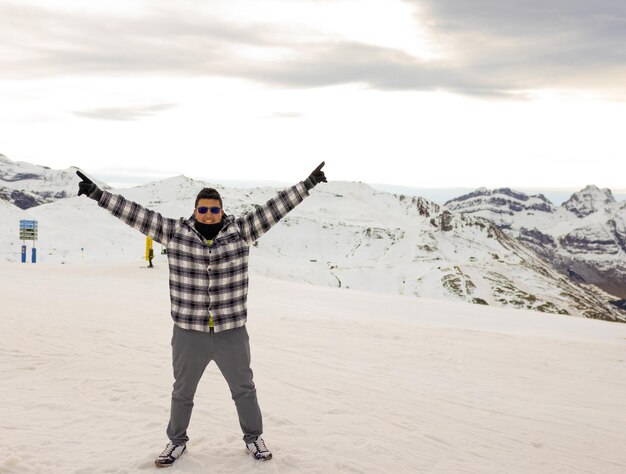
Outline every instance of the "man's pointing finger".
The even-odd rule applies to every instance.
[[[90,183],[92,183],[92,180],[90,179],[80,171],[78,170],[77,169],[76,174],[84,181]]]
[[[313,173],[317,173],[317,172],[321,171],[321,170],[325,164],[325,161],[323,161],[313,172]]]

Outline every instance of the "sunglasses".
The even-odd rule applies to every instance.
[[[199,214],[205,214],[210,211],[213,214],[218,214],[222,211],[220,207],[210,207],[202,206],[197,208],[196,209]]]

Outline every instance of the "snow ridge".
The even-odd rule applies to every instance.
[[[518,205],[514,207],[502,197],[501,190],[489,191],[484,189],[446,203],[446,209],[468,215],[477,215],[490,219],[511,236],[523,242],[547,260],[562,273],[579,281],[594,284],[620,298],[626,297],[626,288],[623,284],[626,279],[626,203],[617,203],[610,190],[590,185],[573,195],[558,208],[551,205],[551,210]],[[522,193],[516,192],[517,202],[527,202]]]
[[[581,240],[574,234],[564,240],[527,221],[517,228],[519,236],[499,225],[498,219],[488,219],[490,211],[462,212],[441,207],[424,199],[377,191],[363,183],[334,181],[320,186],[276,227],[256,243],[252,250],[251,271],[271,277],[319,285],[386,293],[453,300],[618,321],[626,321],[626,312],[608,302],[615,298],[590,283],[587,276],[580,268],[562,264],[555,258],[550,265],[545,259],[544,249],[559,249],[566,245],[572,255],[587,259],[586,252],[572,252]],[[0,231],[1,260],[19,262],[21,244],[17,237],[18,219],[30,218],[39,220],[39,262],[44,264],[140,262],[145,252],[145,237],[123,224],[85,197],[72,197],[22,210],[11,204],[0,206],[0,219],[5,224]],[[270,187],[250,188],[232,188],[179,176],[118,192],[129,199],[174,218],[191,216],[195,195],[202,187],[215,187],[221,190],[227,214],[240,215],[273,197],[279,189]],[[555,212],[537,211],[536,205],[551,204],[539,196],[524,198],[518,193],[499,190],[488,195],[483,189],[480,196],[507,196],[506,208],[510,210],[511,202],[525,203],[526,207],[511,216],[547,216],[554,225],[554,217],[580,220],[569,211],[559,208]],[[611,240],[599,233],[592,239],[601,261],[610,266],[611,259],[601,259]],[[157,243],[155,252],[157,265],[166,263]],[[68,185],[75,193],[79,178],[74,175]],[[615,220],[614,230],[619,233],[623,222]]]

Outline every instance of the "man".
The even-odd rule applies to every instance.
[[[307,179],[283,191],[264,205],[239,218],[225,214],[220,193],[213,188],[205,188],[197,195],[193,214],[190,218],[170,219],[117,195],[102,190],[79,170],[79,196],[83,194],[93,199],[119,219],[166,247],[168,257],[171,312],[174,323],[172,342],[172,356],[175,381],[172,394],[170,419],[167,429],[169,443],[155,461],[157,467],[171,466],[186,451],[187,434],[197,386],[204,371],[211,360],[215,361],[227,382],[236,406],[246,448],[257,460],[268,460],[272,457],[263,440],[262,418],[257,399],[250,362],[249,340],[245,324],[247,319],[248,261],[250,246],[306,197],[311,189],[321,182],[326,182],[322,162]]]

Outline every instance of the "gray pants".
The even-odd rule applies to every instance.
[[[214,360],[228,383],[238,413],[240,425],[243,432],[245,442],[252,442],[262,434],[262,417],[257,399],[255,386],[253,382],[253,373],[250,367],[250,351],[248,334],[245,326],[216,333],[212,330],[208,333],[183,329],[174,325],[172,341],[173,367],[175,382],[173,386],[170,421],[167,430],[167,436],[175,444],[183,444],[188,441],[187,430],[191,417],[196,389],[205,369],[211,360]]]

